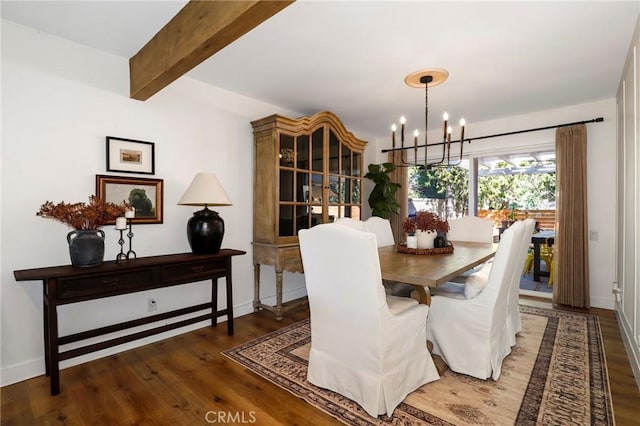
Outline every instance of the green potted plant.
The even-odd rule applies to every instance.
[[[400,209],[400,205],[395,198],[396,191],[402,186],[398,183],[392,182],[389,173],[396,169],[393,164],[388,162],[381,164],[368,164],[368,172],[364,177],[373,181],[375,185],[368,199],[369,204],[372,210],[372,215],[387,219],[390,217],[391,213],[398,213]]]

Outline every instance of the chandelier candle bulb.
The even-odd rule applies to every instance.
[[[443,116],[444,124],[444,134],[443,138],[446,138],[447,134],[448,124],[448,120],[449,116],[447,112],[444,112]]]
[[[118,230],[123,230],[127,228],[127,219],[124,217],[119,217],[117,218],[116,219],[116,225],[115,229]]]
[[[466,123],[464,118],[462,118],[459,123],[460,123],[461,128],[461,132],[460,143],[462,144],[464,140],[464,128]]]

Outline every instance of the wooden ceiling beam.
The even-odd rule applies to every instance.
[[[139,100],[146,100],[220,50],[291,4],[295,0],[275,1],[202,1],[192,0],[153,37],[144,47],[129,60],[130,72],[130,97]]]

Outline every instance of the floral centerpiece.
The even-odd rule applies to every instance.
[[[418,211],[415,217],[409,217],[404,220],[403,225],[403,230],[409,235],[413,235],[417,230],[424,231],[437,231],[446,234],[449,230],[449,226],[448,221],[440,219],[435,213],[424,211]]]
[[[68,233],[67,237],[72,265],[82,267],[99,265],[104,260],[104,232],[98,228],[116,220],[116,218],[124,216],[126,211],[131,207],[125,202],[118,204],[111,203],[92,195],[89,199],[89,203],[69,203],[61,202],[57,204],[47,201],[42,205],[36,215],[45,218],[52,218],[75,229]]]
[[[415,217],[409,217],[404,220],[403,225],[403,230],[408,234],[407,243],[408,248],[414,244],[414,240],[411,237],[417,234],[417,241],[415,242],[418,248],[434,248],[434,241],[440,232],[442,238],[449,230],[449,225],[447,221],[442,219],[434,213],[422,210],[417,212]]]

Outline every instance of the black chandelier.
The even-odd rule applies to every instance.
[[[400,134],[400,164],[396,164],[401,167],[416,167],[427,169],[438,167],[445,167],[458,166],[462,162],[465,122],[464,118],[460,119],[460,139],[457,141],[451,141],[451,135],[452,129],[448,124],[449,117],[447,111],[443,115],[443,142],[429,144],[427,139],[428,127],[428,88],[441,84],[448,78],[448,71],[438,68],[435,68],[418,71],[410,74],[405,77],[405,82],[409,87],[420,88],[424,87],[425,93],[425,131],[424,144],[418,145],[418,139],[419,133],[417,129],[414,132],[414,139],[413,148],[408,143],[405,148],[405,139],[404,135],[406,120],[404,116],[400,118],[400,123],[401,127]],[[442,155],[440,160],[430,163],[428,161],[428,148],[432,147],[442,145]],[[460,149],[459,157],[452,161],[451,156],[451,145],[455,143],[460,143]],[[391,126],[392,134],[392,151],[396,152],[396,142],[395,133],[397,129],[395,123]],[[423,149],[424,153],[424,163],[418,163],[418,153],[419,149]],[[413,162],[407,161],[408,154],[405,155],[405,150],[409,152],[413,149]]]

